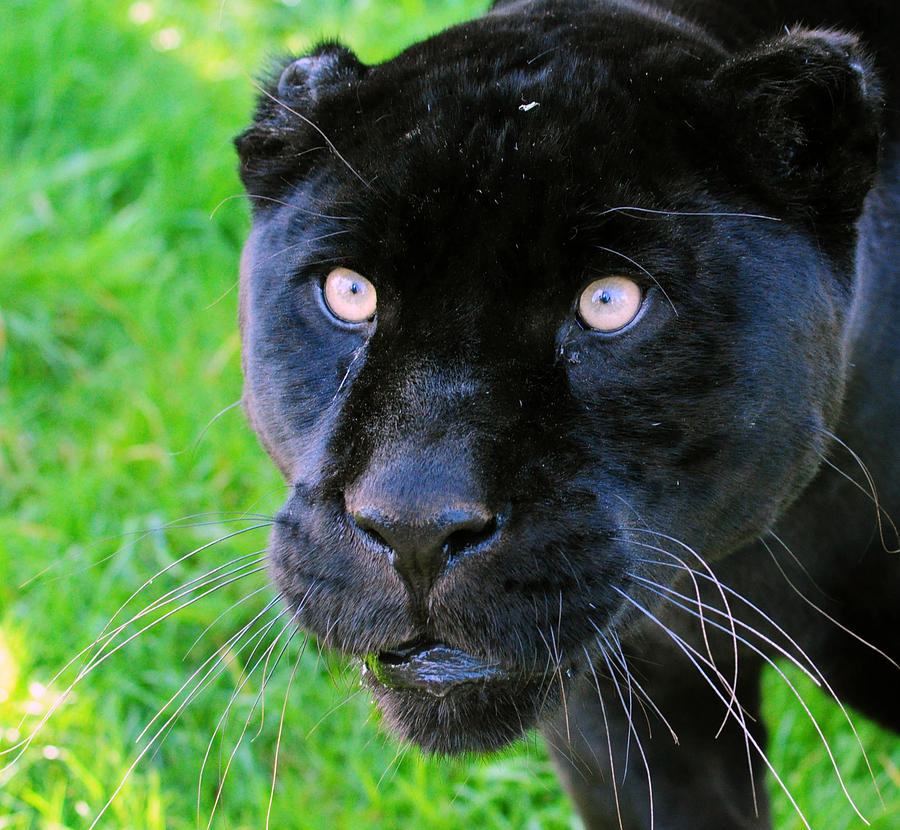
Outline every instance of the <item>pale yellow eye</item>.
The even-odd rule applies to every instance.
[[[330,311],[340,320],[350,323],[360,323],[372,317],[375,313],[377,301],[376,289],[370,281],[356,272],[346,268],[339,267],[332,270],[326,278],[323,289],[326,303]]]
[[[586,287],[579,298],[578,313],[585,325],[597,331],[606,332],[614,332],[624,327],[636,317],[642,305],[642,293],[640,287],[633,281],[624,277],[615,276],[595,280]]]

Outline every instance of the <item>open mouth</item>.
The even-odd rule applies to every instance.
[[[484,659],[439,643],[417,642],[395,651],[386,651],[364,657],[364,668],[371,672],[377,681],[388,688],[418,690],[436,697],[445,697],[464,685],[506,680],[510,677],[498,664],[485,661]]]

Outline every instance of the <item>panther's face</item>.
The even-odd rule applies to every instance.
[[[252,424],[292,487],[271,539],[271,568],[277,588],[299,624],[328,645],[360,658],[368,684],[396,731],[428,749],[447,752],[498,747],[532,724],[588,666],[598,642],[629,630],[651,605],[637,578],[671,581],[672,560],[697,554],[714,561],[760,533],[793,499],[818,465],[824,429],[836,419],[842,387],[842,330],[854,215],[831,205],[862,199],[874,165],[873,107],[848,68],[841,77],[851,113],[822,130],[815,83],[807,83],[764,127],[755,122],[767,89],[801,53],[845,67],[847,40],[800,34],[744,61],[754,74],[696,35],[644,29],[623,59],[600,20],[558,49],[562,29],[495,17],[446,33],[381,66],[365,67],[337,46],[292,63],[261,101],[255,125],[239,140],[244,180],[257,202],[242,265],[245,402]],[[853,157],[828,155],[841,130],[859,132]],[[804,211],[793,209],[802,188]]]

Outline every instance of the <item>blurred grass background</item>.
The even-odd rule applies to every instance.
[[[169,568],[128,607],[135,611],[218,566],[264,549],[266,534],[250,516],[274,514],[284,487],[247,427],[235,403],[241,395],[235,288],[240,245],[249,225],[229,141],[246,125],[252,106],[252,77],[272,52],[306,49],[322,36],[339,36],[369,62],[384,59],[419,37],[484,10],[487,0],[89,0],[5,0],[0,7],[0,462],[0,747],[10,748],[28,734],[74,677],[73,669],[54,682],[55,673],[98,636],[117,609],[155,572]],[[310,648],[299,658],[284,721],[271,828],[577,828],[540,745],[534,737],[499,758],[445,763],[425,759],[385,738],[352,670]],[[140,753],[137,735],[204,660],[258,614],[270,598],[263,573],[249,573],[161,621],[82,679],[21,757],[0,772],[0,828],[88,828]],[[268,807],[281,708],[300,649],[296,640],[272,675],[260,714],[260,671],[247,671],[263,652],[240,652],[182,712],[161,743],[138,762],[97,826],[154,830],[196,827],[262,828]],[[815,829],[864,827],[848,806],[813,729],[778,678],[768,677],[773,759]],[[900,827],[900,750],[897,739],[860,724],[886,805],[882,810],[863,762],[834,706],[806,688],[863,811],[879,828]],[[801,827],[787,800],[772,786],[780,828]],[[245,532],[180,561],[190,551],[243,528]],[[236,697],[220,740],[215,733],[235,689]],[[235,751],[218,801],[219,778]]]

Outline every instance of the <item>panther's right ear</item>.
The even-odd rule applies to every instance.
[[[305,175],[318,158],[317,149],[327,149],[333,146],[327,134],[335,124],[334,111],[335,99],[341,91],[349,88],[361,78],[366,68],[351,51],[337,43],[325,43],[306,56],[281,63],[269,82],[260,88],[253,125],[234,140],[240,161],[240,176],[249,195],[255,212],[263,211],[270,203],[267,199],[277,199],[290,183]]]

